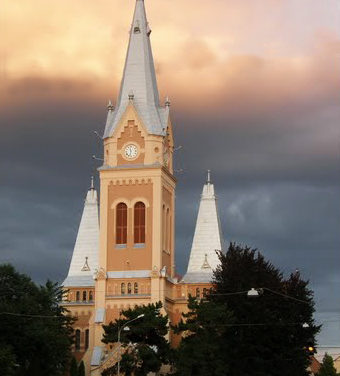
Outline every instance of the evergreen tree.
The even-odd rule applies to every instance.
[[[315,345],[314,338],[320,328],[315,325],[313,320],[314,306],[312,293],[308,288],[308,282],[302,280],[298,272],[294,273],[285,279],[280,271],[269,262],[256,250],[231,244],[226,254],[219,253],[220,265],[214,273],[214,292],[207,297],[207,301],[190,307],[189,317],[199,325],[200,331],[192,330],[193,322],[184,320],[175,330],[182,332],[188,330],[191,335],[188,339],[183,340],[178,352],[177,367],[179,375],[187,375],[194,374],[198,356],[196,352],[208,354],[209,330],[217,340],[211,340],[215,348],[214,352],[220,364],[218,368],[223,369],[228,376],[261,376],[265,375],[280,376],[299,376],[308,375],[307,368],[310,361],[306,348],[307,343]],[[210,323],[199,320],[202,310],[202,306],[211,306],[212,311],[219,309],[229,313],[225,316]],[[199,356],[200,369],[214,369],[214,361],[207,356]],[[252,288],[262,289],[259,298],[249,298],[246,293]],[[187,358],[189,353],[193,354],[193,361]],[[308,327],[303,327],[304,323],[308,323]],[[190,364],[185,364],[186,359]]]
[[[85,376],[85,366],[83,361],[81,361],[78,367],[78,371],[77,375],[80,376]]]
[[[76,359],[73,357],[72,356],[70,367],[70,376],[78,376],[78,365]]]
[[[162,302],[145,306],[136,306],[135,308],[126,310],[122,312],[122,318],[110,323],[109,325],[103,325],[104,330],[103,343],[114,343],[118,342],[118,332],[120,329],[121,335],[120,342],[125,351],[120,362],[121,372],[128,376],[132,374],[136,376],[142,376],[146,375],[150,372],[158,372],[163,364],[169,364],[171,353],[169,342],[164,338],[168,332],[168,316],[161,314]],[[102,374],[104,375],[114,375],[117,369],[116,365]],[[143,314],[145,316],[128,324],[129,331],[121,330],[128,322]]]
[[[334,366],[334,362],[332,357],[326,353],[324,356],[321,366],[317,375],[318,376],[338,376],[337,372]]]
[[[15,375],[36,376],[45,375],[54,376],[63,375],[68,366],[70,360],[73,329],[71,325],[74,321],[60,304],[63,292],[59,286],[49,281],[43,286],[36,286],[28,276],[19,273],[10,265],[0,265],[0,312],[2,312],[0,330],[0,348],[9,350],[11,362],[15,362],[15,366],[11,372]]]

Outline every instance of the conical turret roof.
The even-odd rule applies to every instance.
[[[81,219],[76,240],[70,265],[67,277],[63,283],[63,286],[67,287],[78,286],[91,286],[95,284],[92,277],[94,272],[98,267],[99,232],[98,202],[97,191],[95,190],[92,177],[91,182],[91,186],[87,193],[84,205],[83,213]]]
[[[135,10],[130,32],[130,36],[123,75],[116,107],[114,110],[109,110],[106,126],[104,134],[104,138],[111,136],[124,113],[129,103],[133,103],[145,126],[151,134],[164,135],[167,124],[167,116],[168,109],[159,106],[159,96],[150,39],[151,30],[147,20],[144,3],[144,0],[136,0]]]
[[[208,178],[202,192],[193,241],[190,256],[187,272],[183,278],[183,282],[191,283],[210,282],[212,278],[214,269],[219,265],[219,260],[215,250],[224,250],[224,242],[220,224],[217,205],[217,201],[214,190],[214,186],[210,180],[210,172],[208,172]]]

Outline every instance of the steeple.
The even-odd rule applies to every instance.
[[[97,192],[94,187],[94,180],[91,176],[91,184],[86,196],[82,217],[80,223],[72,257],[67,277],[63,283],[64,287],[89,286],[93,286],[94,282],[92,277],[93,273],[98,266],[99,229],[98,206]]]
[[[217,200],[214,191],[214,186],[211,181],[211,175],[209,169],[207,175],[207,180],[203,188],[196,225],[187,272],[183,279],[183,282],[191,283],[206,282],[211,282],[213,271],[218,265],[219,261],[216,250],[224,250],[224,244],[217,207]]]
[[[104,138],[111,136],[115,128],[122,117],[129,103],[133,103],[138,113],[148,130],[152,134],[163,135],[166,125],[164,117],[165,109],[159,106],[159,96],[150,39],[151,30],[147,20],[144,3],[144,0],[136,0],[134,15],[130,31],[130,36],[123,75],[117,102],[115,110],[108,113],[108,117],[104,134]]]

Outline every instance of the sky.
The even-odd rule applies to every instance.
[[[340,346],[340,301],[338,296],[340,278],[340,0],[146,0],[146,7],[152,31],[151,38],[161,99],[170,96],[176,145],[183,147],[176,152],[175,163],[177,172],[176,253],[177,270],[183,274],[188,261],[201,190],[206,178],[206,170],[211,168],[225,239],[257,248],[287,275],[298,268],[316,293],[317,321],[324,324],[318,343],[323,346]],[[101,153],[100,143],[92,131],[103,133],[109,99],[115,102],[123,68],[134,4],[134,0],[19,0],[2,0],[0,16],[0,152],[0,262],[9,262],[41,284],[48,278],[62,282],[67,272],[86,193],[94,167],[91,155]]]

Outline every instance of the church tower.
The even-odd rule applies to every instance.
[[[102,346],[102,325],[118,318],[121,310],[138,305],[161,301],[166,306],[166,285],[174,276],[174,229],[175,189],[176,181],[173,174],[173,134],[169,114],[170,103],[167,98],[163,107],[160,104],[150,40],[151,29],[147,21],[143,0],[136,0],[124,70],[116,106],[109,102],[107,120],[103,137],[104,157],[103,166],[99,167],[100,181],[100,215],[99,266],[95,275],[96,287],[94,330],[94,351],[91,365],[96,366],[99,361]]]

